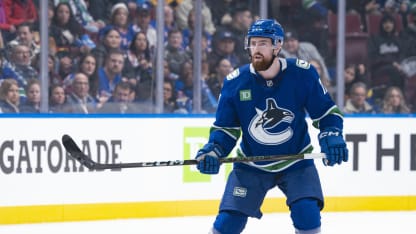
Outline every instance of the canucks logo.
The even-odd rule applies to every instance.
[[[264,110],[256,109],[257,114],[253,118],[250,123],[249,128],[249,132],[252,138],[261,144],[270,145],[282,144],[290,139],[293,135],[293,131],[290,125],[294,118],[294,114],[289,110],[279,107],[274,99],[270,98],[266,100],[266,109]]]
[[[310,63],[307,62],[307,61],[299,59],[297,59],[296,62],[296,66],[297,66],[304,69],[309,69],[310,67]]]

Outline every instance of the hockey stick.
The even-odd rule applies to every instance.
[[[103,169],[135,168],[148,167],[173,166],[196,165],[198,161],[194,159],[188,160],[160,161],[148,162],[122,163],[110,164],[106,164],[98,163],[94,161],[89,157],[83,153],[74,141],[70,136],[66,134],[62,136],[62,142],[66,150],[72,158],[76,159],[81,164],[89,169],[94,169],[98,170]],[[240,158],[234,157],[222,158],[220,159],[221,163],[246,162],[270,161],[277,160],[309,159],[325,158],[325,154],[321,153],[311,153],[307,154],[281,155],[256,156]]]

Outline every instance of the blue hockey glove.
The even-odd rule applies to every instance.
[[[196,156],[196,160],[198,161],[197,168],[201,173],[206,174],[216,174],[219,172],[220,164],[221,164],[219,158],[225,157],[224,153],[222,149],[219,145],[211,143],[207,143],[203,148],[199,150]]]
[[[342,163],[342,161],[347,162],[348,160],[348,149],[346,148],[346,144],[343,138],[342,133],[338,128],[328,128],[321,131],[318,136],[319,144],[321,148],[321,152],[326,154],[326,157],[323,161],[325,165],[333,166],[333,165]]]

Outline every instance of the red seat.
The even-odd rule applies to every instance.
[[[362,64],[367,65],[368,63],[368,48],[367,50],[368,44],[368,34],[364,33],[360,33],[362,34],[350,34],[346,35],[345,42],[345,63],[348,64]]]
[[[368,66],[368,33],[355,33],[353,34],[347,34],[345,37],[345,64],[363,64]],[[337,52],[336,43],[336,36],[333,40],[329,40],[329,46],[331,55],[335,58]]]
[[[345,16],[345,23],[346,21],[345,29],[345,34],[362,33],[363,31],[363,24],[360,15],[356,13],[347,13]],[[338,20],[338,16],[334,13],[330,11],[328,13],[328,20],[327,18],[328,26],[328,32],[331,37],[331,35],[333,36],[337,34]]]
[[[363,31],[363,26],[361,18],[359,14],[355,13],[347,13],[345,17],[346,24],[345,31],[345,63],[362,63],[367,64],[367,46],[368,34]],[[337,30],[338,26],[337,24],[338,20],[337,15],[330,11],[328,14],[328,32],[329,38],[328,45],[330,52],[333,56],[336,56]]]
[[[375,35],[379,33],[380,27],[380,22],[383,16],[384,15],[378,14],[367,14],[366,17],[367,32],[371,35]],[[396,30],[399,34],[403,28],[403,22],[402,18],[400,14],[394,14],[393,17],[395,18]]]

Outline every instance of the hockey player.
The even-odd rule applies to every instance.
[[[308,62],[297,59],[285,59],[277,57],[283,45],[284,31],[280,24],[274,20],[261,19],[254,22],[248,30],[245,45],[252,63],[240,67],[226,77],[221,93],[215,121],[211,129],[208,143],[201,148],[196,155],[198,171],[205,174],[217,174],[220,167],[219,159],[228,156],[242,133],[242,138],[237,153],[237,157],[247,157],[259,155],[279,155],[311,153],[312,147],[305,118],[308,113],[315,127],[321,129],[318,136],[321,152],[326,154],[325,165],[331,166],[348,161],[348,151],[342,134],[343,126],[343,115],[333,101],[322,83],[316,71]],[[249,217],[261,218],[262,214],[260,208],[267,192],[277,186],[286,196],[286,203],[290,209],[290,214],[296,233],[305,234],[313,234],[320,233],[321,221],[320,212],[324,205],[324,200],[319,177],[313,160],[284,160],[264,162],[235,163],[233,169],[228,178],[217,216],[210,233],[217,234],[234,234],[242,232]]]

